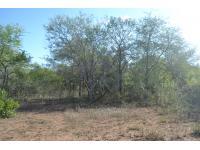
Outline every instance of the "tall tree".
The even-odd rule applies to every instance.
[[[83,83],[88,92],[88,96],[91,101],[95,99],[95,87],[97,84],[97,80],[95,74],[99,60],[98,56],[100,52],[103,48],[102,42],[103,32],[101,32],[101,28],[99,25],[95,25],[92,21],[92,18],[81,14],[74,18],[70,18],[67,16],[58,16],[51,20],[48,26],[46,26],[47,34],[47,38],[49,42],[49,47],[51,50],[52,58],[58,63],[63,63],[78,70],[79,74],[79,90],[80,88],[79,94]]]
[[[152,86],[153,86],[150,82],[150,78],[152,73],[159,63],[161,58],[162,58],[166,51],[168,51],[169,47],[169,46],[165,44],[166,36],[165,37],[166,29],[166,25],[165,21],[157,17],[153,17],[150,15],[147,16],[138,21],[136,31],[137,37],[136,41],[137,47],[137,51],[139,51],[140,55],[140,60],[142,67],[144,80],[143,81],[144,87],[143,85],[144,91],[144,97],[145,103],[148,103],[149,92],[151,93]]]
[[[117,67],[116,71],[117,79],[117,88],[119,93],[122,94],[123,90],[123,73],[128,64],[131,53],[132,50],[132,52],[134,51],[133,46],[134,46],[135,34],[135,21],[131,19],[127,19],[123,20],[122,18],[111,17],[107,25],[107,41],[109,42],[108,46],[111,51],[113,56],[114,56],[114,61]]]
[[[8,90],[8,87],[10,76],[14,74],[16,69],[23,66],[25,64],[29,61],[29,58],[25,52],[26,51],[20,50],[21,44],[22,29],[19,26],[15,25],[16,26],[11,25],[7,25],[5,26],[0,26],[0,70],[1,76],[0,74],[1,80],[1,88]]]

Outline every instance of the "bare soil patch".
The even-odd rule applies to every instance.
[[[101,140],[151,140],[200,140],[200,138],[196,138],[191,135],[192,131],[193,122],[188,122],[179,120],[172,115],[161,114],[153,108],[101,108],[97,109],[93,108],[86,108],[75,111],[72,109],[67,109],[64,111],[42,112],[18,112],[16,117],[8,119],[0,119],[0,140],[42,140]]]

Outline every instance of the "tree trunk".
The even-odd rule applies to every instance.
[[[120,94],[121,96],[122,92],[123,85],[122,72],[122,52],[121,48],[118,49],[119,53],[118,64],[118,91]]]
[[[8,76],[7,67],[5,65],[4,69],[3,78],[2,89],[7,90],[9,89],[7,89],[8,81]]]
[[[145,92],[144,95],[144,101],[145,105],[148,104],[149,100],[149,53],[150,45],[151,35],[149,35],[147,43],[147,46],[145,50],[146,55],[145,68],[145,73],[144,84],[145,88],[144,86],[145,91],[143,92]]]
[[[83,96],[82,95],[82,73],[80,73],[79,86],[79,91],[78,94],[79,92],[79,97]]]
[[[93,79],[89,79],[88,84],[88,95],[89,101],[94,101],[95,100],[94,89],[94,84]]]
[[[79,84],[79,97],[83,96],[82,95],[82,81],[80,81]]]

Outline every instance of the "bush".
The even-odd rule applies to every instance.
[[[192,136],[196,137],[200,137],[200,124],[195,124],[195,125],[192,132]]]
[[[3,90],[1,90],[0,93],[0,118],[6,118],[13,117],[15,114],[16,110],[19,106],[19,103],[13,99],[12,98],[8,98],[7,92]]]
[[[156,131],[149,131],[148,133],[148,130],[145,136],[144,134],[145,140],[150,141],[164,141],[165,140],[163,135]]]

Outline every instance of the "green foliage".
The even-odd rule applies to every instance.
[[[23,31],[20,26],[16,25],[8,25],[2,26],[0,25],[0,70],[0,80],[1,78],[0,87],[2,89],[8,90],[12,90],[11,87],[13,86],[13,82],[11,82],[16,77],[16,73],[18,69],[19,70],[27,66],[28,62],[30,61],[30,57],[27,55],[25,51],[21,50],[21,38]]]
[[[30,64],[30,59],[28,55],[20,49],[21,45],[21,36],[23,32],[19,26],[14,26],[8,25],[0,27],[0,87],[6,90],[11,95],[21,99],[58,98],[69,96],[83,98],[87,97],[92,102],[103,101],[110,104],[121,104],[135,102],[143,106],[154,105],[169,109],[171,111],[184,112],[187,106],[188,111],[194,110],[199,113],[199,109],[200,105],[199,101],[200,85],[200,67],[195,65],[190,61],[193,56],[193,51],[186,43],[177,29],[169,25],[166,21],[161,18],[149,15],[137,20],[131,19],[124,19],[113,17],[108,18],[108,23],[100,23],[90,16],[82,14],[76,17],[62,16],[57,16],[51,19],[48,25],[45,26],[47,38],[51,56],[48,57],[49,67],[34,64]],[[10,98],[8,101],[0,100],[1,111],[5,108],[12,109],[16,106]]]
[[[195,124],[192,131],[192,135],[195,137],[200,137],[200,124]]]
[[[19,107],[19,103],[13,99],[12,98],[8,98],[7,92],[3,90],[1,90],[0,93],[0,118],[9,118],[14,116],[15,114],[16,109]]]
[[[29,82],[29,85],[28,85],[30,89],[29,94],[30,97],[32,91],[32,94],[46,96],[57,95],[56,92],[57,92],[62,88],[63,80],[62,76],[58,75],[56,72],[50,69],[41,67],[42,66],[34,65],[31,69],[26,75],[27,79],[27,82]]]

